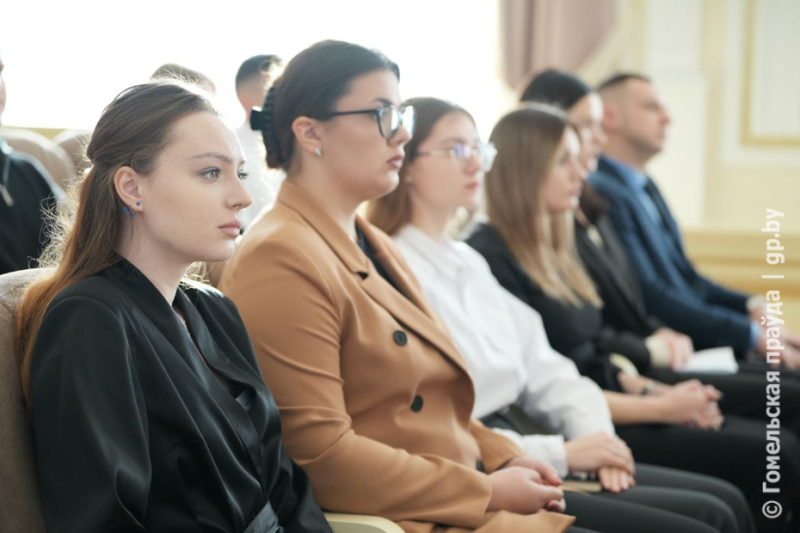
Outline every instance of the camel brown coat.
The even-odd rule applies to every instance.
[[[560,533],[575,519],[549,512],[525,516],[506,512],[486,513],[492,490],[488,474],[524,452],[511,442],[470,418],[475,394],[467,368],[443,324],[427,306],[415,279],[388,237],[360,217],[356,221],[402,295],[377,272],[371,261],[312,196],[289,181],[283,184],[276,205],[247,231],[223,274],[219,287],[236,303],[248,329],[264,377],[278,404],[283,423],[285,446],[294,460],[308,471],[317,501],[326,510],[382,516],[397,522],[408,532],[455,531]]]

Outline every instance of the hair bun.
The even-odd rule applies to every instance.
[[[266,96],[263,109],[253,108],[250,117],[250,125],[252,129],[261,131],[267,154],[267,162],[269,167],[278,167],[283,161],[281,155],[279,142],[275,133],[274,120],[274,104],[276,87],[274,84],[269,90]]]

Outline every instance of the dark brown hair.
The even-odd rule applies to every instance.
[[[118,259],[117,250],[123,224],[123,203],[117,194],[113,178],[119,167],[128,166],[146,176],[154,170],[158,157],[169,143],[174,124],[183,117],[200,112],[217,113],[210,101],[200,91],[180,82],[163,80],[132,87],[120,93],[104,111],[91,137],[86,154],[92,166],[70,187],[69,196],[73,199],[56,218],[56,229],[39,264],[53,270],[29,286],[23,295],[15,317],[14,347],[18,356],[24,394],[30,406],[30,364],[37,333],[50,302],[65,288],[108,267]]]
[[[417,158],[419,146],[429,137],[435,125],[445,116],[453,112],[463,113],[474,123],[473,117],[464,109],[452,103],[439,99],[428,97],[419,97],[407,100],[406,103],[414,107],[416,114],[415,130],[414,135],[405,146],[405,154],[403,164],[400,170],[398,186],[390,193],[382,197],[370,201],[367,205],[366,215],[370,222],[388,234],[393,235],[411,220],[411,204],[409,196],[409,190],[405,177],[408,166]]]
[[[267,163],[270,168],[281,168],[288,173],[292,165],[295,141],[292,124],[298,117],[303,116],[323,120],[334,110],[337,101],[349,92],[353,79],[364,74],[380,70],[390,70],[399,78],[399,67],[379,52],[351,43],[330,40],[317,43],[302,51],[289,62],[283,73],[267,93],[263,111],[255,111],[251,121],[252,128],[262,131],[267,152]]]

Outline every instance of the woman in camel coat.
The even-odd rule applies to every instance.
[[[253,125],[263,130],[270,166],[284,168],[288,175],[273,210],[261,216],[247,232],[223,274],[220,287],[236,303],[250,333],[262,372],[276,399],[284,426],[284,442],[291,456],[309,473],[317,500],[325,510],[380,515],[398,522],[407,532],[459,531],[559,533],[567,529],[574,519],[548,510],[564,510],[558,475],[542,463],[529,458],[516,445],[470,418],[475,395],[467,368],[440,320],[427,308],[417,283],[387,236],[354,214],[361,201],[389,192],[396,184],[402,149],[413,128],[413,112],[403,108],[398,94],[398,67],[379,54],[354,45],[329,41],[317,44],[296,56],[268,95],[264,111],[255,115]]]

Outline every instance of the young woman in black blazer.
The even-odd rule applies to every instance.
[[[331,532],[315,501],[306,474],[289,459],[281,444],[281,426],[276,405],[263,382],[245,328],[234,305],[218,291],[186,278],[192,264],[199,261],[224,261],[230,256],[240,227],[239,212],[251,202],[242,185],[242,152],[234,133],[225,126],[206,97],[182,84],[159,82],[135,86],[121,93],[103,112],[86,151],[92,166],[74,188],[76,211],[64,220],[47,259],[54,267],[25,291],[17,319],[15,344],[21,359],[22,382],[30,407],[47,528],[51,532],[215,531],[236,532]]]
[[[499,150],[493,168],[486,176],[485,184],[488,224],[481,224],[467,241],[487,259],[493,273],[505,288],[541,313],[551,346],[574,360],[580,371],[594,379],[606,392],[618,433],[628,444],[639,461],[714,475],[735,483],[747,494],[754,514],[762,518],[761,508],[768,499],[762,492],[764,435],[763,423],[732,417],[723,418],[718,407],[719,391],[692,379],[673,386],[662,385],[653,391],[649,380],[637,375],[631,364],[604,347],[602,303],[591,280],[577,260],[573,239],[573,216],[586,174],[578,159],[580,144],[564,113],[550,106],[535,105],[509,113],[496,125],[490,139]],[[790,507],[798,503],[791,491],[800,475],[796,452],[798,444],[792,432],[784,432],[786,446],[781,451],[783,502]],[[767,520],[765,527],[784,527]]]

